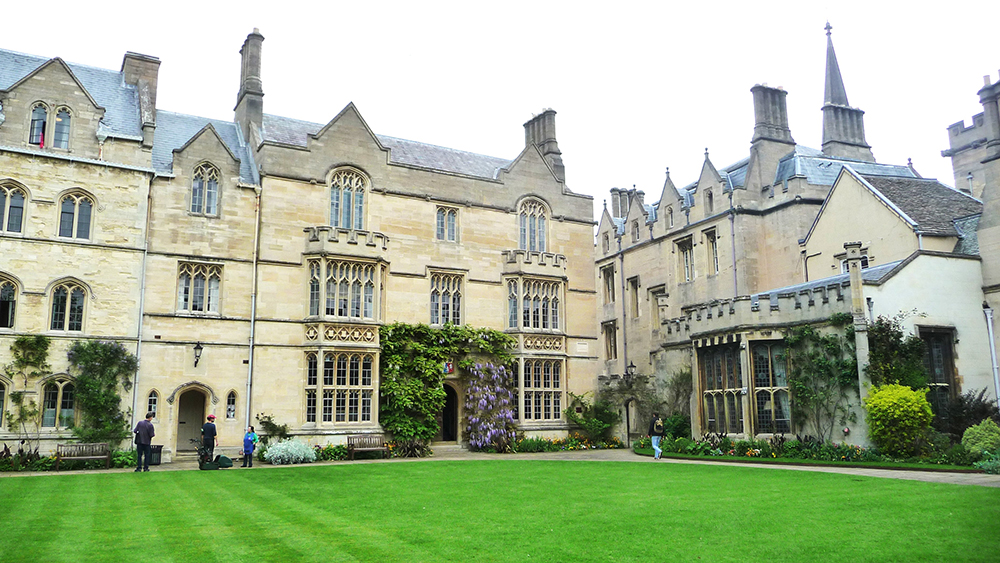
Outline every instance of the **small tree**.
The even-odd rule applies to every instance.
[[[4,374],[13,381],[17,378],[21,378],[23,388],[27,388],[29,379],[36,379],[50,373],[51,368],[47,361],[50,339],[41,335],[24,335],[16,338],[10,347],[13,361],[3,367]],[[27,399],[23,391],[16,391],[8,394],[12,408],[8,413],[8,427],[19,434],[20,445],[18,454],[22,462],[38,458],[40,436],[39,419],[40,412],[35,401]]]
[[[471,369],[466,394],[465,410],[468,417],[466,430],[470,446],[475,450],[493,450],[497,452],[510,452],[516,437],[516,422],[514,418],[514,396],[511,390],[516,384],[505,367],[489,363],[485,365],[475,364]]]
[[[80,413],[80,420],[72,429],[75,436],[85,442],[108,442],[114,447],[127,438],[130,434],[128,417],[132,411],[122,412],[120,389],[131,390],[132,378],[138,368],[138,359],[120,343],[108,341],[77,341],[69,350],[68,357],[72,370],[76,372],[76,405]]]
[[[915,390],[925,387],[929,381],[924,363],[925,346],[922,340],[914,335],[905,335],[901,325],[904,315],[900,314],[889,318],[880,316],[868,327],[869,355],[869,363],[865,370],[873,385],[878,386],[889,384],[905,385]]]
[[[791,396],[792,414],[799,427],[812,426],[817,436],[827,441],[832,441],[834,428],[855,421],[857,416],[850,402],[851,392],[858,393],[857,363],[850,315],[833,315],[828,322],[838,331],[826,333],[810,325],[790,330],[785,339],[788,367],[788,385]]]

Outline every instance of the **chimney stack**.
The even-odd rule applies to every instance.
[[[760,139],[795,145],[789,129],[786,99],[787,92],[779,88],[772,88],[765,85],[757,84],[751,90],[754,102],[755,125],[752,143],[756,143]]]
[[[248,35],[240,51],[241,57],[241,72],[240,87],[236,107],[234,108],[236,121],[240,124],[245,139],[249,141],[251,137],[251,131],[255,129],[259,132],[262,125],[263,111],[263,95],[261,76],[261,57],[263,37],[256,27],[253,32]]]
[[[552,168],[559,182],[565,182],[565,168],[562,161],[556,138],[555,118],[556,112],[551,109],[547,109],[524,124],[526,146],[536,145],[543,156]]]
[[[612,188],[610,191],[611,195],[612,205],[612,217],[617,218],[621,217],[621,208],[618,188]]]
[[[144,147],[149,148],[153,146],[156,117],[156,100],[158,76],[159,58],[132,52],[126,52],[121,69],[125,83],[136,86],[140,104],[140,116],[142,127],[143,139],[142,143]]]

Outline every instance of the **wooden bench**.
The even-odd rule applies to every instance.
[[[108,443],[83,443],[81,444],[58,444],[55,468],[58,472],[61,460],[85,460],[104,459],[106,463],[106,469],[110,468],[111,456],[111,451]]]
[[[389,451],[389,449],[385,442],[384,434],[369,434],[367,435],[354,435],[348,436],[347,446],[348,452],[348,459],[353,461],[355,451],[381,451],[383,459]]]

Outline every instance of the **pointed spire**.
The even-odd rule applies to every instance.
[[[828,21],[825,27],[828,39],[826,63],[825,89],[824,104],[831,104],[849,107],[848,99],[832,41],[831,32],[832,27]]]

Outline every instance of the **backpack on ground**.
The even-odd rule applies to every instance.
[[[654,422],[653,429],[655,433],[662,434],[664,430],[663,419],[658,417]]]

